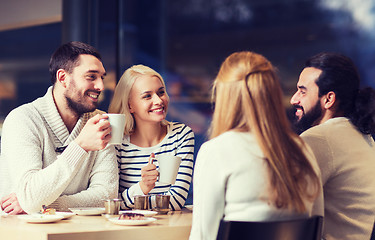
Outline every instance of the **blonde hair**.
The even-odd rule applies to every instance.
[[[232,54],[224,61],[216,78],[214,84],[212,97],[215,103],[215,109],[210,130],[210,139],[230,130],[235,130],[243,132],[251,132],[256,138],[264,154],[270,175],[270,201],[278,208],[284,208],[293,209],[299,212],[305,212],[306,208],[303,200],[306,196],[310,201],[314,200],[319,192],[319,179],[301,148],[304,144],[300,138],[292,131],[282,103],[282,91],[273,66],[264,56],[251,52],[237,52]],[[307,191],[308,179],[312,182],[315,190],[312,194]]]
[[[124,134],[129,135],[135,130],[136,124],[132,114],[130,112],[129,105],[129,101],[131,90],[135,82],[140,76],[144,75],[151,76],[155,76],[159,78],[164,88],[166,88],[165,83],[161,75],[157,72],[149,67],[142,65],[134,65],[126,70],[121,77],[115,89],[113,97],[108,110],[109,113],[119,113],[125,115],[125,127]],[[168,123],[165,119],[160,123],[167,125]],[[166,90],[165,93],[169,99]]]

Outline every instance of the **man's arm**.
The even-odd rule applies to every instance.
[[[311,133],[309,130],[301,134],[301,137],[305,142],[311,149],[314,154],[320,169],[321,173],[321,177],[323,186],[324,186],[332,172],[334,168],[333,166],[332,157],[332,152],[328,143],[324,136]]]
[[[69,144],[62,154],[56,157],[54,146],[52,146],[48,138],[52,137],[50,132],[48,132],[48,127],[40,116],[31,108],[23,107],[11,112],[4,122],[2,136],[2,161],[6,161],[8,167],[9,177],[10,192],[15,192],[22,209],[28,213],[37,212],[42,205],[49,205],[57,199],[69,185],[89,155],[85,150],[74,141]],[[86,125],[94,124],[89,120]],[[100,127],[106,123],[102,123],[97,125]],[[100,139],[104,136],[98,136]]]
[[[118,186],[119,182],[118,169],[115,153],[114,146],[108,146],[105,150],[99,151],[96,157],[94,165],[92,170],[90,174],[90,178],[89,183],[87,189],[72,195],[62,195],[54,202],[48,207],[64,210],[66,210],[70,207],[99,207],[103,206],[103,199],[112,199],[118,197]]]
[[[47,151],[44,140],[45,134],[48,136],[46,127],[40,117],[36,115],[33,111],[27,108],[19,108],[9,114],[5,120],[2,131],[2,155],[1,160],[6,162],[10,179],[9,178],[11,192],[15,192],[22,209],[28,213],[37,212],[43,204],[48,205],[58,198],[67,186],[81,164],[88,154],[74,142],[68,145],[64,152],[49,166],[44,166],[43,155],[43,151]]]

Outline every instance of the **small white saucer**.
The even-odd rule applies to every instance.
[[[89,207],[83,207],[81,208],[69,208],[72,212],[78,215],[89,216],[100,215],[105,212],[105,208]]]

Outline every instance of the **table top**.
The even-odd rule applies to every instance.
[[[2,216],[0,219],[0,227],[1,239],[14,240],[22,240],[26,239],[31,240],[54,240],[67,239],[74,240],[83,239],[88,240],[93,239],[103,239],[108,240],[117,239],[130,239],[135,240],[142,239],[163,239],[167,240],[172,239],[188,239],[190,232],[192,220],[192,211],[183,207],[182,211],[171,211],[165,215],[155,215],[156,221],[146,226],[123,226],[112,223],[102,216],[82,216],[76,215],[70,218],[53,223],[28,223],[24,221],[16,216]]]

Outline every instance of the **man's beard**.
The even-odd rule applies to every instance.
[[[321,118],[322,114],[322,109],[320,105],[320,101],[318,100],[314,107],[309,111],[305,113],[303,107],[299,105],[295,105],[294,107],[296,108],[300,108],[303,110],[303,114],[300,120],[296,117],[294,124],[295,131],[299,134],[300,134],[310,128],[316,124],[317,120],[319,120]]]
[[[87,94],[87,90],[81,97],[79,91],[77,91],[77,89],[76,82],[72,78],[71,87],[64,95],[67,102],[69,108],[79,116],[80,116],[85,113],[94,111],[98,106],[98,103],[96,102],[93,103],[93,107],[88,104],[84,105],[84,99]],[[94,92],[98,94],[100,94],[100,92],[92,90],[92,92]],[[74,97],[75,99],[72,98]]]
[[[64,97],[66,98],[68,105],[68,107],[73,111],[79,116],[85,113],[94,111],[98,106],[98,104],[96,103],[94,103],[94,106],[90,107],[86,106],[79,101],[76,101],[71,98],[67,96]]]

